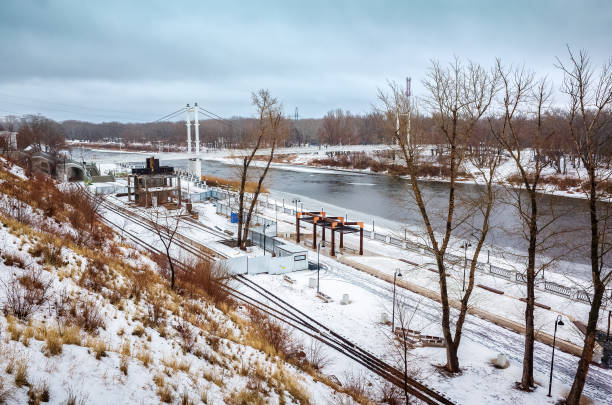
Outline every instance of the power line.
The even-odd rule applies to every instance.
[[[184,107],[172,113],[166,115],[152,122],[154,123],[161,122],[159,121],[167,120],[185,111],[187,109]]]
[[[107,112],[115,114],[119,114],[133,116],[134,114],[129,112],[117,110],[105,109],[94,107],[90,107],[86,106],[63,103],[45,100],[43,99],[23,96],[19,96],[6,93],[0,91],[0,96],[33,101],[46,104],[50,104],[62,106],[72,108],[94,111]],[[59,110],[59,111],[68,112],[74,113],[74,111]]]
[[[203,108],[199,107],[200,112],[204,115],[211,119],[222,122],[229,126],[233,129],[238,129],[234,126],[232,121],[221,117],[216,114],[212,113],[209,111]]]

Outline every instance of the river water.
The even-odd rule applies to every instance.
[[[328,216],[349,216],[349,220],[360,220],[371,226],[383,226],[402,236],[406,232],[422,230],[423,221],[414,201],[409,180],[392,176],[334,171],[282,168],[271,168],[265,184],[279,200],[283,199],[287,206],[293,206],[292,199],[299,198],[306,209],[324,209]],[[564,261],[557,270],[585,278],[589,276],[586,264],[588,260],[586,245],[589,241],[588,220],[588,205],[584,199],[555,196],[541,196],[540,209],[543,214],[540,222],[543,227],[554,215],[555,221],[546,227],[541,236],[544,241],[542,248],[543,257],[558,257]],[[519,215],[515,206],[518,194],[499,187],[497,191],[499,198],[494,207],[487,243],[498,252],[514,252],[520,255],[526,251],[526,243]],[[467,201],[458,211],[457,221],[467,218],[458,228],[456,234],[471,240],[472,226],[479,226],[481,218],[477,211],[472,212],[470,208],[481,195],[482,186],[471,184],[459,184],[457,190],[458,199]],[[448,185],[443,182],[422,181],[421,186],[436,229],[443,230],[443,213],[447,205]],[[235,167],[217,161],[203,160],[202,165],[203,174],[224,177],[234,177],[238,174]],[[109,162],[126,160],[126,153],[87,151],[84,158]],[[187,160],[162,160],[161,163],[186,169]],[[132,161],[144,160],[143,155],[132,155]]]

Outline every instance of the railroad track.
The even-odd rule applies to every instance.
[[[233,278],[249,289],[260,295],[268,302],[272,304],[272,306],[248,296],[247,299],[262,310],[280,320],[285,320],[297,325],[308,330],[307,334],[333,348],[390,382],[403,389],[406,382],[406,391],[415,397],[429,404],[438,404],[453,405],[452,400],[436,390],[429,387],[409,375],[404,382],[404,373],[358,345],[341,335],[253,281],[245,276],[238,275]],[[232,289],[236,293],[246,295],[236,290]]]
[[[179,233],[178,232],[172,242],[174,244],[191,254],[199,258],[211,260],[222,259],[228,258],[224,254],[203,245]],[[151,220],[145,217],[118,205],[103,199],[101,204],[104,208],[130,221],[134,222],[152,232],[156,233],[156,229]],[[122,229],[120,226],[111,222],[108,219],[104,218],[102,220],[112,224],[113,228]],[[162,233],[161,236],[167,240],[169,238]],[[123,230],[124,234],[127,231]]]
[[[266,314],[319,341],[356,362],[377,375],[397,386],[403,390],[406,383],[406,391],[413,396],[430,405],[454,405],[450,398],[412,377],[404,378],[404,373],[345,337],[336,332],[248,278],[241,275],[233,276],[236,281],[263,298],[265,302],[227,285],[217,284],[231,297]],[[198,258],[208,260],[215,260],[226,257],[218,252],[211,253],[200,249],[193,241],[187,242],[188,238],[183,236],[173,241],[178,246]],[[131,221],[136,222],[148,230],[155,231],[154,227],[144,217],[108,201],[103,201],[102,205],[107,209]],[[123,229],[123,234],[145,250],[155,254],[166,254],[161,250],[132,232]],[[190,267],[179,260],[174,259],[179,271],[186,272],[191,271]],[[113,228],[122,229],[119,225],[102,216],[102,221]]]

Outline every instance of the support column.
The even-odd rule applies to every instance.
[[[322,242],[325,242],[326,241],[325,228],[325,220],[323,217],[322,233]]]
[[[335,233],[334,229],[336,224],[335,222],[331,224],[331,255],[332,257],[335,256]]]
[[[177,176],[177,187],[178,203],[178,207],[181,207],[181,187],[180,176]]]
[[[317,249],[316,238],[316,223],[319,218],[318,217],[314,217],[313,222],[313,249]]]
[[[342,250],[343,246],[343,232],[341,229],[340,234],[340,242],[339,246]],[[345,219],[341,218],[340,219],[342,226],[343,228],[344,226],[344,220]]]
[[[198,110],[198,106],[197,101],[194,105],[194,117],[195,137],[195,154],[199,156],[199,147],[200,143],[199,134],[199,129]]]
[[[359,223],[360,229],[360,240],[359,255],[363,255],[363,223]]]
[[[132,199],[131,196],[131,177],[129,174],[127,177],[128,199],[128,200],[130,203]]]
[[[149,207],[148,203],[149,197],[149,192],[147,179],[146,178],[144,179],[145,185],[145,207]]]
[[[300,219],[301,213],[297,212],[299,213],[296,213],[296,240],[299,245],[300,242]]]
[[[190,108],[189,104],[187,104],[186,109],[186,117],[187,137],[187,146],[188,152],[190,155],[191,151],[191,124],[189,114]]]

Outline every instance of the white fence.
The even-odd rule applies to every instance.
[[[429,254],[430,250],[427,246],[399,236],[395,233],[383,233],[364,229],[363,234],[365,238],[422,254]],[[540,279],[536,288],[564,296],[577,301],[590,302],[591,295],[583,290]],[[487,262],[477,262],[476,267],[478,271],[511,281],[524,284],[527,280],[523,273],[513,270],[491,265],[487,259]],[[228,216],[232,213],[230,205],[220,201],[238,197],[237,193],[216,188],[209,188],[206,192],[201,194],[201,200],[209,198],[217,200],[217,212]],[[296,210],[273,202],[259,200],[255,208],[264,209],[273,209],[278,212],[295,216]],[[252,218],[253,224],[268,225],[276,230],[276,222],[254,212]],[[612,289],[607,289],[604,299],[604,306],[612,307]],[[465,257],[448,252],[450,261],[463,261]],[[184,179],[194,181],[194,176],[185,175]],[[467,258],[467,265],[471,265],[471,260]],[[268,239],[266,237],[266,250],[270,249],[267,245]],[[205,186],[204,182],[198,183]]]
[[[224,263],[227,267],[229,272],[233,274],[258,274],[262,273],[275,274],[283,274],[302,269],[297,266],[293,256],[276,257],[268,256],[254,257],[242,256],[225,260]]]

